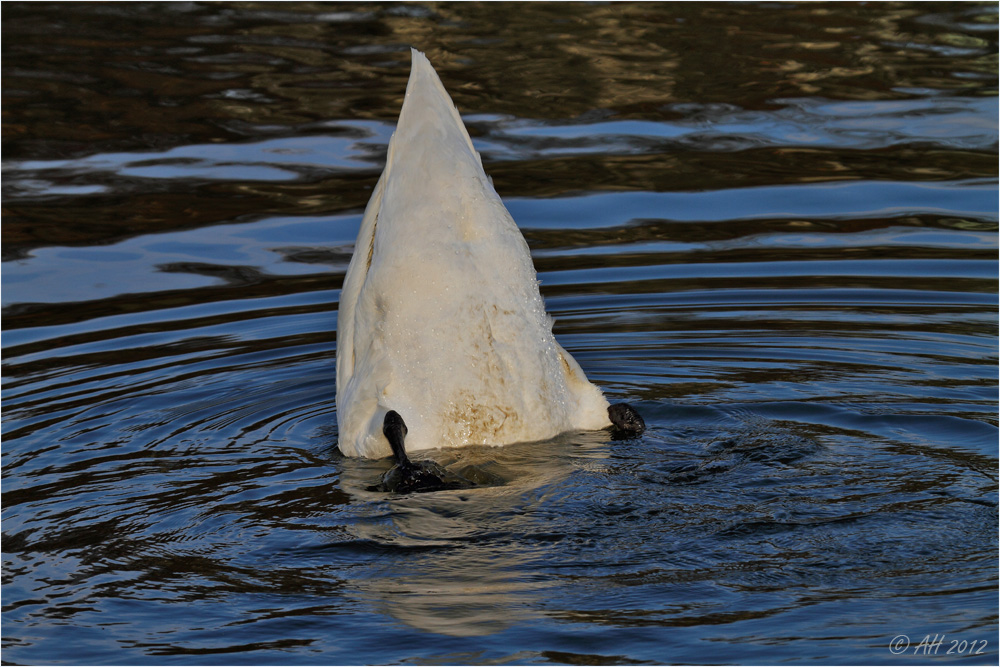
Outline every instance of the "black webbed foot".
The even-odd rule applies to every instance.
[[[397,464],[404,467],[412,465],[405,451],[404,441],[408,431],[404,421],[400,415],[395,410],[391,410],[386,413],[383,422],[383,433],[389,443],[393,456],[396,460]]]
[[[404,442],[407,431],[405,423],[400,415],[394,411],[389,411],[385,416],[383,423],[383,433],[389,442],[396,464],[382,476],[379,484],[368,487],[368,491],[375,491],[399,493],[425,492],[449,489],[466,488],[472,484],[456,475],[450,473],[431,461],[411,461],[405,451]]]
[[[609,406],[608,411],[609,417],[612,423],[611,431],[613,436],[617,438],[627,438],[636,437],[642,434],[646,428],[645,422],[639,413],[631,405],[624,403],[620,403]]]

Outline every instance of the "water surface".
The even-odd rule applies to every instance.
[[[3,652],[10,664],[915,663],[925,635],[945,636],[934,661],[994,665],[997,659],[997,17],[993,4],[504,4],[5,3],[3,173]],[[611,399],[634,402],[650,427],[641,439],[616,442],[603,433],[569,433],[550,442],[433,453],[440,464],[489,472],[503,485],[399,497],[366,491],[389,462],[347,459],[338,454],[334,375],[338,296],[365,204],[378,177],[406,83],[411,45],[427,52],[461,111],[496,186],[529,242],[558,338]],[[900,658],[889,650],[898,634],[911,640]]]

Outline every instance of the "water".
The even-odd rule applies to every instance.
[[[963,4],[393,5],[133,3],[50,5],[4,5],[3,428],[3,654],[8,664],[777,663],[997,662],[997,18],[995,4]],[[408,75],[409,44],[426,51],[461,109],[495,183],[529,242],[558,338],[612,400],[629,400],[643,412],[650,430],[638,441],[612,441],[602,433],[568,434],[548,443],[433,454],[453,469],[472,464],[505,480],[500,486],[399,497],[365,491],[389,465],[339,456],[334,400],[337,299],[363,208],[379,173]]]

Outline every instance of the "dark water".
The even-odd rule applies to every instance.
[[[992,3],[488,5],[3,3],[3,661],[9,664],[706,663],[997,663],[997,13]],[[503,486],[398,497],[364,491],[389,464],[339,456],[334,398],[336,305],[363,207],[378,176],[408,75],[410,44],[426,51],[461,109],[496,185],[529,241],[558,337],[611,399],[635,402],[651,428],[639,441],[615,442],[600,434],[570,434],[548,443],[434,454],[443,465],[477,465],[507,481]]]

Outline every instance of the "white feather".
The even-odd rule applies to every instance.
[[[565,431],[598,429],[610,425],[607,400],[554,338],[551,319],[546,314],[526,242],[492,186],[455,107],[425,55],[413,49],[411,72],[396,130],[390,141],[387,163],[367,206],[341,295],[338,318],[337,405],[340,450],[347,456],[386,457],[391,451],[381,431],[385,412],[395,409],[408,426],[407,451],[474,444],[498,445],[547,439]]]

